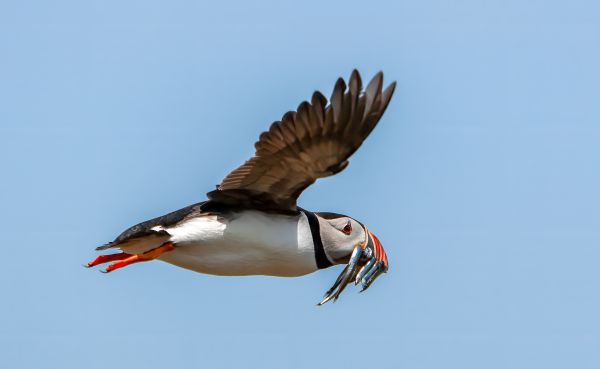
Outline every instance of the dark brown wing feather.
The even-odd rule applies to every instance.
[[[300,104],[296,112],[287,112],[280,121],[273,123],[268,131],[261,134],[259,141],[255,144],[256,152],[252,158],[228,175],[214,191],[208,193],[209,199],[213,202],[244,207],[250,207],[287,212],[295,212],[297,199],[303,190],[320,178],[338,173],[348,165],[347,159],[357,150],[379,121],[390,100],[395,88],[395,82],[383,90],[383,75],[380,71],[374,77],[363,92],[360,74],[354,69],[348,85],[341,77],[335,85],[330,102],[318,91],[314,93],[310,103],[306,101]]]

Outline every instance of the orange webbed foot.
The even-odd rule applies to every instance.
[[[170,242],[140,254],[131,254],[123,253],[100,256],[85,266],[89,267],[113,261],[106,269],[100,272],[108,273],[113,271],[135,263],[149,261],[153,260],[159,257],[164,253],[172,250],[176,247]]]
[[[85,267],[89,268],[112,261],[121,260],[129,257],[133,255],[125,253],[124,253],[119,253],[117,254],[101,255],[92,261],[84,265]]]

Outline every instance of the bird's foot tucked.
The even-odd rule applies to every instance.
[[[123,253],[116,253],[118,254],[101,255],[92,261],[86,264],[83,265],[88,268],[89,268],[102,264],[113,261],[125,259],[126,258],[132,256],[131,254]]]
[[[141,254],[132,254],[122,253],[99,256],[93,261],[85,265],[87,267],[91,267],[108,262],[112,262],[103,272],[108,273],[113,271],[135,263],[149,261],[153,260],[159,257],[164,253],[172,250],[176,247],[172,243],[168,242],[158,247],[145,252]]]

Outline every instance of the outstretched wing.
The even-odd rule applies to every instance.
[[[338,173],[348,165],[347,159],[357,150],[379,121],[385,110],[394,92],[395,81],[383,91],[383,75],[380,71],[374,77],[363,92],[361,79],[358,71],[353,70],[348,86],[341,77],[336,83],[329,103],[318,90],[313,95],[311,101],[301,103],[295,112],[287,112],[281,120],[273,123],[268,131],[261,134],[259,140],[255,145],[256,150],[255,155],[241,166],[227,175],[217,189],[207,194],[212,202],[245,207],[250,207],[287,212],[295,212],[297,199],[303,190],[320,178]]]

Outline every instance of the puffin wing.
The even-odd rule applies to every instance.
[[[310,102],[302,102],[295,111],[287,112],[281,120],[273,123],[268,131],[262,133],[255,145],[256,151],[254,156],[225,177],[217,189],[206,194],[211,202],[235,206],[293,213],[297,212],[296,201],[303,190],[320,178],[333,175],[343,170],[348,164],[348,158],[357,150],[379,121],[389,103],[395,88],[395,81],[383,91],[383,74],[378,72],[363,91],[359,72],[354,69],[348,84],[341,77],[336,83],[329,102],[318,90],[314,93]]]

